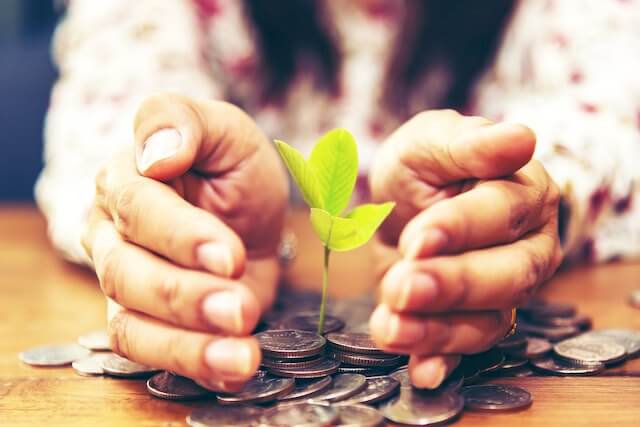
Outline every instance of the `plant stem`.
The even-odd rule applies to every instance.
[[[330,250],[328,246],[324,244],[324,259],[323,268],[322,289],[322,293],[320,311],[320,315],[318,325],[318,334],[322,336],[324,329],[325,314],[326,308],[326,304],[328,289],[328,280],[329,264]]]

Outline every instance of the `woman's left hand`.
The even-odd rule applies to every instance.
[[[370,320],[371,333],[377,344],[387,351],[411,355],[409,366],[412,381],[417,387],[436,388],[459,363],[460,355],[484,351],[503,338],[511,327],[512,308],[526,301],[554,272],[562,260],[557,221],[559,191],[541,164],[531,159],[535,146],[535,135],[525,126],[503,123],[496,124],[479,117],[465,117],[452,110],[421,112],[398,129],[381,148],[371,173],[371,186],[374,201],[396,200],[397,206],[380,232],[381,298]]]

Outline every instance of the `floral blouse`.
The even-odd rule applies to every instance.
[[[380,104],[382,83],[403,18],[403,1],[319,0],[336,37],[341,57],[339,98],[318,92],[302,72],[290,84],[283,105],[262,105],[255,97],[256,74],[260,72],[260,57],[254,32],[240,0],[108,0],[70,0],[66,14],[54,37],[53,54],[61,76],[53,89],[45,129],[45,167],[36,185],[36,200],[48,220],[50,237],[67,258],[79,262],[88,262],[79,240],[93,196],[95,173],[117,149],[132,142],[132,123],[137,107],[146,96],[171,90],[188,96],[239,100],[269,137],[284,139],[304,151],[326,130],[339,126],[352,130],[359,144],[362,168],[362,183],[366,182],[366,172],[378,144],[408,117],[396,117]],[[640,0],[522,0],[518,4],[503,37],[496,59],[476,85],[468,111],[494,119],[521,122],[535,130],[538,140],[535,157],[543,162],[563,192],[564,247],[571,258],[598,261],[640,256],[640,185],[640,28]],[[446,79],[446,69],[434,72],[436,82]]]

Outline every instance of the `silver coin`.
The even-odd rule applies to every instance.
[[[72,368],[80,375],[84,376],[88,376],[103,375],[104,373],[102,366],[103,361],[111,357],[114,353],[106,352],[99,352],[97,353],[93,353],[86,357],[81,359],[75,360],[72,364]]]
[[[542,338],[531,337],[527,337],[527,344],[525,349],[522,355],[530,359],[541,357],[547,354],[551,351],[553,347],[551,343],[547,340]]]
[[[95,351],[110,351],[111,349],[110,341],[108,333],[106,330],[97,330],[81,335],[77,340],[80,345],[90,350]]]
[[[542,326],[518,321],[518,330],[526,334],[545,338],[554,342],[579,335],[581,331],[577,326]]]
[[[324,338],[312,332],[287,329],[285,330],[272,330],[259,333],[255,335],[265,356],[267,357],[286,358],[300,358],[320,354],[326,343]]]
[[[273,401],[284,395],[290,393],[295,387],[294,379],[288,378],[260,377],[254,377],[246,383],[240,391],[235,393],[221,393],[217,395],[217,399],[220,404],[228,405],[266,402]]]
[[[376,409],[365,405],[357,404],[343,404],[341,403],[332,407],[338,412],[338,426],[343,427],[376,427],[382,425],[384,419]]]
[[[320,316],[318,311],[310,311],[308,312],[300,312],[287,317],[282,322],[281,326],[287,329],[300,330],[312,332],[317,332]],[[345,324],[343,320],[335,316],[326,314],[324,321],[323,334],[325,334],[337,331],[343,328]]]
[[[594,375],[603,371],[605,367],[603,363],[598,362],[594,363],[576,363],[560,359],[556,359],[551,357],[547,357],[530,360],[530,365],[534,370],[548,374],[565,376],[578,375]]]
[[[379,408],[380,413],[388,420],[395,423],[408,425],[423,426],[446,422],[458,416],[461,412],[464,406],[464,400],[458,393],[444,392],[446,393],[433,394],[426,397],[410,389],[403,389],[399,397],[389,402],[382,404]]]
[[[324,390],[330,386],[332,382],[332,376],[327,376],[323,378],[311,379],[301,379],[295,381],[295,388],[288,394],[278,398],[279,401],[287,401],[300,399],[310,397]]]
[[[576,327],[583,330],[590,329],[592,322],[591,318],[583,314],[577,314],[571,317],[538,317],[536,316],[530,317],[530,321],[536,325],[554,327],[564,327],[568,326],[572,327]]]
[[[326,335],[327,342],[332,347],[344,352],[371,354],[379,354],[384,352],[377,347],[368,333],[357,333],[349,332],[347,333],[331,333]]]
[[[462,386],[464,382],[464,378],[460,370],[455,370],[444,380],[442,384],[431,392],[457,392]],[[399,381],[401,388],[415,388],[411,382],[407,366],[389,373],[389,376]]]
[[[526,347],[526,337],[521,334],[517,333],[510,336],[497,343],[495,346],[498,349],[505,352],[512,352],[521,350]]]
[[[102,368],[105,374],[112,376],[128,378],[143,377],[149,376],[159,371],[159,369],[146,366],[129,360],[113,353],[110,357],[102,361]]]
[[[362,391],[366,386],[366,377],[359,374],[339,374],[334,376],[331,386],[326,389],[317,395],[313,396],[311,400],[315,402],[327,402],[331,403],[346,399]]]
[[[263,358],[261,365],[266,368],[283,369],[300,369],[313,366],[319,364],[324,358],[315,356],[313,358],[307,359],[281,359]]]
[[[229,406],[208,405],[208,406],[195,409],[190,413],[186,419],[188,425],[192,427],[257,427],[261,416],[263,412],[261,408],[245,405],[229,407]]]
[[[164,371],[149,378],[146,384],[147,390],[151,395],[164,399],[171,400],[190,400],[205,397],[211,394],[212,392],[196,384],[193,380]]]
[[[302,378],[319,378],[336,373],[341,363],[331,359],[324,359],[312,366],[291,369],[281,368],[269,368],[268,371],[273,374],[281,377]]]
[[[393,368],[406,363],[407,359],[405,355],[382,354],[368,354],[348,353],[331,349],[326,352],[326,356],[333,359],[352,366],[369,367],[384,368],[382,367]]]
[[[400,386],[400,382],[390,376],[381,376],[375,377],[367,378],[365,388],[356,394],[340,402],[340,404],[372,404],[389,398],[398,392]]]
[[[485,384],[483,385],[475,385],[462,388],[461,393],[464,398],[466,408],[470,409],[489,410],[495,410],[499,411],[516,409],[528,406],[532,403],[532,395],[526,390],[517,386],[494,384]]]
[[[588,332],[580,336],[585,336],[603,339],[610,339],[624,347],[627,353],[627,357],[635,357],[640,355],[640,331],[638,331],[627,329],[607,329],[605,330],[597,330]]]
[[[322,427],[335,425],[338,419],[338,413],[334,408],[328,405],[306,402],[302,403],[295,403],[279,405],[270,409],[266,410],[260,420],[260,427]]]
[[[500,367],[500,370],[507,370],[512,369],[519,368],[527,364],[528,363],[528,359],[527,358],[515,357],[510,356],[505,358],[505,360]]]
[[[32,366],[62,366],[69,365],[76,360],[87,357],[90,353],[90,351],[76,344],[61,344],[57,345],[50,345],[33,348],[20,353],[18,358],[23,362]]]
[[[545,303],[519,308],[518,311],[525,314],[529,317],[573,317],[576,313],[575,306],[569,304],[557,303]]]
[[[623,360],[626,354],[625,348],[621,345],[606,339],[603,340],[587,336],[580,336],[558,342],[554,346],[554,352],[561,358],[581,363],[587,363],[600,362],[605,364],[614,363]]]
[[[533,371],[529,367],[525,366],[518,367],[509,369],[500,369],[493,372],[489,374],[489,376],[498,377],[525,377],[533,375]]]

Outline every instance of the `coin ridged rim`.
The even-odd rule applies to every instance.
[[[258,333],[253,336],[258,340],[264,356],[268,357],[285,358],[299,358],[313,356],[321,353],[326,344],[326,339],[318,334],[309,331],[289,329],[284,329],[280,330],[271,330]],[[305,337],[310,341],[293,343],[290,348],[275,347],[269,343],[262,340],[264,337],[268,337],[277,334],[290,334],[295,332],[300,340]],[[307,347],[303,347],[306,343]]]
[[[342,332],[333,332],[335,333],[330,333],[325,336],[328,346],[332,347],[339,351],[366,354],[389,354],[378,348],[375,345],[371,338],[370,334],[366,333]],[[367,346],[350,343],[346,337],[354,337],[363,338],[367,337],[371,342],[372,346]]]
[[[313,395],[318,394],[325,390],[331,385],[333,380],[331,376],[324,377],[307,379],[302,379],[305,381],[310,381],[310,383],[304,388],[300,390],[293,389],[290,393],[282,396],[276,400],[283,402],[287,402],[304,398],[311,398]],[[297,380],[296,385],[297,387]]]
[[[465,408],[475,410],[498,411],[506,411],[524,408],[530,406],[533,402],[533,397],[529,391],[521,387],[504,384],[483,384],[479,385],[464,386],[459,393],[463,396],[465,403]],[[489,389],[502,389],[517,393],[525,399],[525,400],[509,403],[500,404],[496,403],[495,399],[488,399],[483,402],[480,398],[476,401],[471,400],[468,396],[479,390],[486,390]]]
[[[333,403],[347,399],[364,390],[367,385],[367,378],[360,374],[341,374],[334,377],[331,386],[320,394],[313,397],[310,400],[317,403]],[[350,388],[341,388],[333,389],[337,384],[340,379],[345,377],[356,383]]]
[[[338,361],[361,367],[395,367],[403,363],[404,359],[404,355],[395,355],[389,356],[375,355],[353,354],[346,353],[332,349],[327,349],[326,354],[327,356]]]
[[[605,365],[618,363],[626,358],[626,348],[623,346],[610,340],[603,341],[592,337],[580,336],[565,340],[555,344],[553,350],[556,356],[563,359],[571,361],[578,364],[598,362],[604,363]],[[600,346],[606,346],[605,349],[609,351],[608,355],[604,355],[593,353],[596,358],[582,358],[572,353],[571,350],[579,349],[582,343],[594,344]]]
[[[97,376],[104,375],[104,371],[102,367],[102,361],[110,357],[111,357],[112,353],[104,352],[97,352],[89,355],[89,356],[73,361],[71,366],[78,375],[85,376]],[[92,369],[90,370],[86,369],[86,364],[89,364]]]
[[[323,359],[323,361],[317,365],[309,367],[296,369],[286,369],[268,368],[268,370],[271,374],[283,377],[298,378],[317,378],[336,373],[340,365],[341,362],[330,359]],[[321,369],[317,369],[324,363],[328,364],[330,365]]]
[[[357,366],[350,366],[342,364],[338,369],[338,373],[352,373],[361,374],[367,377],[387,375],[392,368],[365,367]]]
[[[307,359],[299,361],[288,359],[284,359],[287,361],[274,360],[267,358],[263,358],[261,362],[261,366],[266,368],[283,369],[300,369],[317,365],[325,359],[321,357],[311,359]]]
[[[205,397],[213,394],[213,392],[202,387],[197,384],[192,380],[188,378],[179,376],[166,371],[163,371],[149,378],[146,383],[147,391],[152,395],[159,398],[169,400],[193,400]],[[167,376],[172,376],[178,380],[176,381],[185,381],[192,390],[188,393],[173,393],[161,390],[158,386],[158,379]]]
[[[552,357],[545,357],[530,360],[530,365],[532,369],[536,371],[554,375],[567,376],[581,375],[586,376],[599,374],[601,372],[605,369],[605,365],[599,362],[595,363],[586,363],[578,364],[567,360],[559,359]]]
[[[239,396],[242,391],[235,394],[231,393],[221,393],[216,396],[216,398],[219,404],[224,405],[251,404],[268,402],[276,400],[280,397],[289,393],[295,388],[295,381],[291,378],[280,378],[272,377],[268,378],[262,377],[253,379],[273,382],[274,381],[280,382],[279,386],[271,390],[247,396]]]
[[[380,376],[376,377],[371,377],[366,379],[366,384],[363,390],[344,400],[337,403],[339,405],[368,404],[376,403],[389,398],[396,394],[400,389],[401,384],[397,379],[390,376]],[[372,383],[380,380],[388,380],[389,384],[383,389],[374,389],[370,392],[369,385]]]

